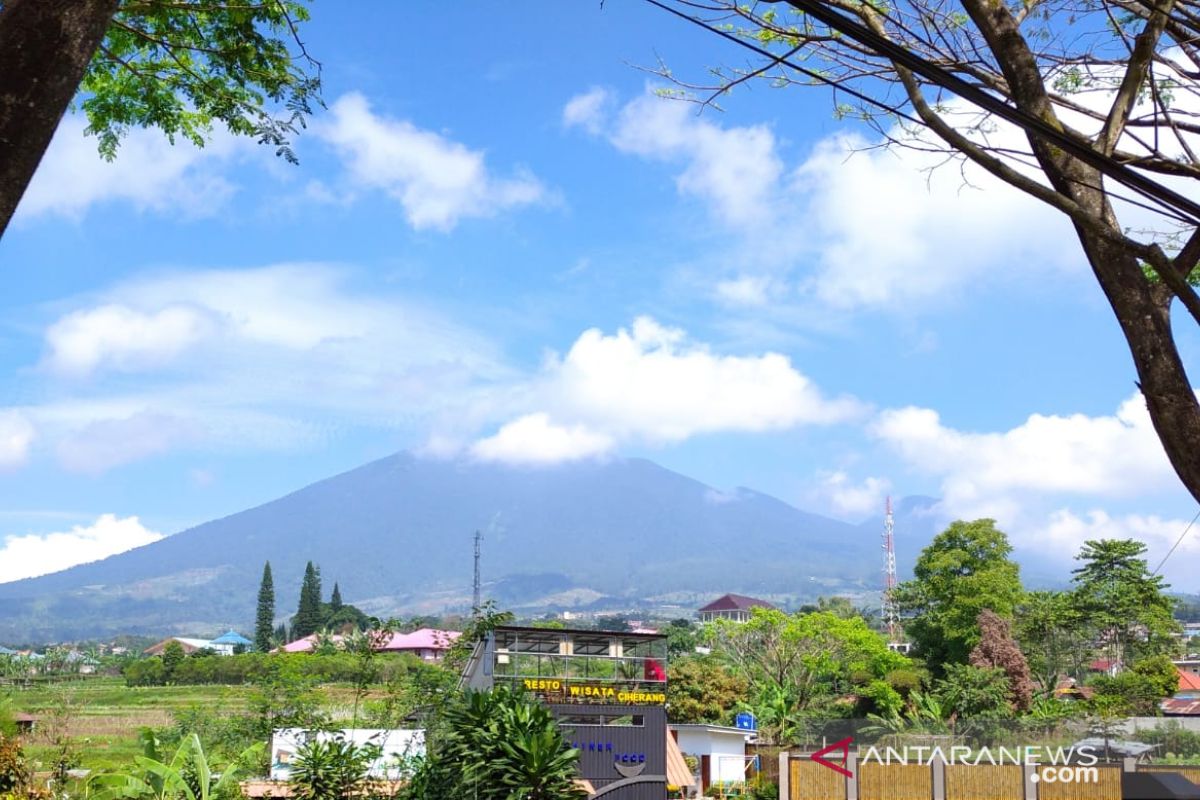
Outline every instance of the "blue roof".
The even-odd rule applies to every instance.
[[[244,645],[252,645],[253,642],[235,631],[231,630],[211,641],[215,644]]]

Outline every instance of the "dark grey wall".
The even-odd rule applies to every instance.
[[[626,726],[562,725],[566,739],[581,749],[580,772],[598,790],[623,779],[615,764],[621,763],[628,767],[639,763],[644,764],[640,777],[661,776],[658,780],[625,786],[603,795],[604,800],[666,800],[666,748],[667,722],[665,709],[660,706],[632,706],[568,704],[549,706],[559,718],[586,715],[642,715],[642,727]]]

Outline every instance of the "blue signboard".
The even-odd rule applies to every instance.
[[[735,722],[735,726],[740,729],[749,730],[753,731],[757,729],[756,720],[753,714],[746,712],[736,714]]]

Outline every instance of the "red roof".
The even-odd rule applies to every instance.
[[[735,610],[748,610],[755,607],[773,609],[773,605],[765,601],[749,597],[730,593],[721,597],[700,609],[701,612],[709,612]]]
[[[1167,699],[1162,701],[1160,707],[1164,715],[1169,716],[1200,716],[1200,700],[1178,699]]]
[[[1200,691],[1200,676],[1186,671],[1177,667],[1179,678],[1179,686],[1178,691]]]
[[[1090,670],[1101,672],[1107,672],[1114,666],[1115,662],[1107,659],[1098,659],[1093,661],[1088,665]]]

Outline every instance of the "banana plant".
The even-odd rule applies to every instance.
[[[103,773],[91,778],[90,785],[94,800],[211,800],[226,796],[248,763],[252,763],[264,746],[260,743],[253,745],[245,750],[216,777],[213,772],[198,736],[194,733],[185,737],[168,761],[160,751],[158,741],[150,732],[142,732],[143,754],[133,759],[137,768],[128,772]]]

